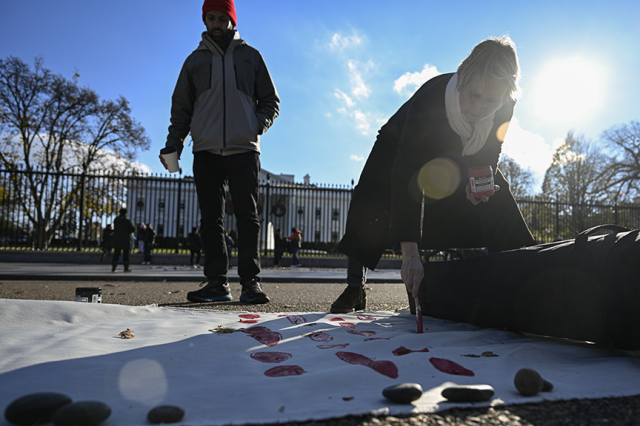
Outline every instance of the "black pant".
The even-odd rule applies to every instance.
[[[200,249],[195,250],[191,249],[190,252],[190,262],[193,267],[194,263],[194,255],[196,255],[196,260],[195,264],[199,264],[200,263],[201,251]]]
[[[114,270],[117,267],[119,258],[122,251],[123,260],[123,263],[125,270],[129,269],[129,255],[130,249],[126,249],[114,248],[114,250],[112,258],[112,266]]]
[[[259,153],[251,152],[227,156],[216,155],[206,151],[194,152],[193,170],[201,216],[201,226],[200,230],[205,255],[204,274],[208,279],[226,282],[229,266],[227,249],[224,235],[225,187],[228,183],[238,230],[236,244],[238,248],[238,274],[242,283],[258,278],[260,271],[260,258],[258,250],[260,229],[260,224],[257,211],[259,188],[258,180],[260,168]]]
[[[347,282],[348,286],[359,288],[366,284],[366,277],[368,268],[360,262],[354,258],[348,255],[347,276]]]

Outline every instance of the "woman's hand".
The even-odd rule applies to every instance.
[[[401,277],[408,291],[414,298],[418,296],[419,288],[424,276],[424,268],[420,256],[417,243],[413,242],[401,242],[402,256],[402,262]]]
[[[470,184],[468,182],[465,188],[465,190],[467,199],[474,205],[477,205],[481,203],[479,202],[487,202],[489,201],[489,197],[482,195],[480,199],[476,198],[474,194],[471,190]],[[497,193],[500,189],[499,185],[494,185],[494,189]]]

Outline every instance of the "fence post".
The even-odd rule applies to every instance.
[[[270,207],[270,174],[267,174],[267,178],[265,188],[265,204],[263,208],[264,218],[264,230],[263,234],[264,234],[263,256],[268,256],[268,227],[270,210],[269,205]]]
[[[559,236],[561,235],[560,233],[559,214],[559,203],[557,199],[554,204],[555,204],[555,234]]]
[[[617,199],[614,204],[614,224],[617,225],[618,225],[618,208]]]
[[[175,253],[178,254],[180,247],[180,232],[181,210],[181,187],[182,177],[181,173],[182,171],[180,168],[180,173],[178,181],[177,200],[176,207],[177,205],[176,224],[176,242]]]
[[[81,183],[80,194],[79,221],[78,219],[79,224],[78,235],[77,251],[82,251],[83,229],[84,209],[85,193],[86,171],[82,171],[80,185]]]

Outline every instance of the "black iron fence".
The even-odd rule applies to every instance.
[[[103,239],[103,230],[112,223],[121,207],[127,208],[129,216],[135,224],[151,225],[156,232],[155,251],[177,252],[187,249],[187,236],[201,223],[194,180],[191,176],[161,175],[124,175],[72,173],[60,174],[41,171],[29,172],[22,170],[0,170],[0,248],[8,249],[79,250],[99,250]],[[258,209],[261,225],[261,250],[266,254],[274,249],[274,231],[280,228],[282,236],[290,235],[293,226],[303,232],[303,249],[307,255],[333,254],[344,231],[352,186],[293,183],[278,176],[268,176],[260,183]],[[237,234],[232,198],[228,193],[225,207],[224,228],[234,240]]]
[[[103,231],[117,215],[120,208],[126,207],[133,222],[152,225],[156,233],[156,250],[167,252],[179,252],[186,250],[187,235],[201,223],[193,177],[169,175],[123,175],[74,173],[60,174],[41,171],[29,172],[22,170],[0,170],[0,249],[85,250],[100,250]],[[344,233],[348,208],[352,192],[352,186],[301,184],[287,181],[278,176],[269,177],[260,183],[259,212],[262,227],[260,245],[265,255],[274,249],[273,231],[280,229],[283,236],[289,235],[293,226],[303,232],[303,247],[307,255],[337,255],[336,246]],[[582,230],[603,223],[611,223],[634,229],[640,228],[640,206],[636,204],[605,205],[558,202],[537,197],[518,200],[521,210],[536,239],[541,242],[572,238]],[[233,239],[237,233],[232,199],[228,196],[225,211],[224,227]]]

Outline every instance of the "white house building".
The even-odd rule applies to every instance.
[[[280,229],[283,236],[289,235],[293,226],[303,232],[303,241],[324,242],[337,242],[342,237],[345,228],[347,211],[351,197],[351,187],[323,186],[311,184],[309,175],[304,177],[304,183],[295,183],[293,175],[282,174],[276,175],[263,169],[260,173],[259,215],[262,223],[261,238],[261,248],[273,249],[273,233],[275,229]],[[200,218],[194,181],[192,177],[176,177],[172,175],[151,177],[130,180],[127,189],[127,203],[130,209],[129,215],[135,223],[150,223],[156,231],[158,237],[170,238],[175,237],[186,238],[192,228],[200,226]],[[227,192],[224,227],[233,238],[237,234],[236,223],[233,213],[233,201]]]

